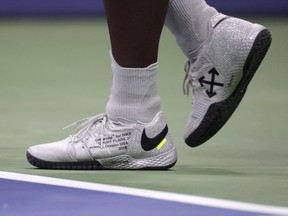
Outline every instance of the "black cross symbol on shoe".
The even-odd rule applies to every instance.
[[[213,88],[214,86],[218,86],[222,87],[225,85],[222,83],[215,82],[215,76],[219,76],[219,74],[215,68],[213,68],[207,73],[210,74],[211,74],[211,79],[210,81],[206,80],[205,81],[205,76],[203,76],[198,79],[201,86],[202,86],[203,88],[204,84],[210,85],[210,89],[208,90],[207,88],[206,92],[209,98],[210,98],[216,95],[218,93],[214,92]]]

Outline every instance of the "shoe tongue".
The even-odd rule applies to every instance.
[[[121,118],[117,118],[116,121],[112,120],[108,120],[110,121],[108,122],[116,127],[132,127],[136,125],[136,122],[134,121],[123,118],[119,117]]]
[[[221,22],[228,18],[229,18],[229,16],[219,13],[215,15],[211,18],[210,23],[211,21],[211,27],[214,28]]]
[[[106,129],[113,130],[117,130],[125,128],[131,128],[135,126],[136,124],[135,122],[122,118],[117,118],[117,120],[112,120],[108,118],[107,119],[104,126]],[[103,122],[101,121],[99,122],[98,122],[93,126],[93,130],[100,131],[102,130],[103,126]]]

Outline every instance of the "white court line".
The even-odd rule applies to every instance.
[[[79,181],[39,176],[7,172],[0,171],[0,178],[14,180],[36,183],[67,187],[96,191],[113,193],[136,196],[155,199],[178,202],[182,203],[199,205],[203,206],[219,208],[242,211],[253,212],[257,212],[262,214],[283,215],[288,216],[288,208],[284,207],[269,206],[257,204],[253,204],[242,202],[211,198],[173,193],[150,190],[108,185],[84,182]]]

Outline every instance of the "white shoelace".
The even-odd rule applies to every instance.
[[[116,132],[119,131],[127,130],[131,130],[132,127],[136,124],[131,122],[130,123],[129,125],[128,121],[125,123],[121,121],[117,121],[117,122],[110,120],[105,113],[101,113],[95,116],[85,118],[75,122],[63,128],[64,129],[71,128],[69,127],[77,126],[75,134],[69,136],[71,140],[71,142],[80,142],[82,141],[87,147],[87,143],[86,141],[88,140],[87,135],[96,139],[99,139],[99,135],[100,137],[100,147],[104,149],[104,137],[105,131],[107,128]],[[92,128],[97,126],[97,131],[93,131]]]
[[[69,127],[77,126],[75,134],[69,136],[72,142],[77,142],[82,141],[86,146],[86,136],[89,135],[92,137],[97,138],[91,130],[91,128],[95,125],[99,123],[101,124],[100,128],[100,132],[101,148],[103,148],[104,132],[106,126],[107,120],[107,115],[104,113],[102,113],[95,116],[85,118],[75,122],[63,128],[64,129],[71,128]]]
[[[196,78],[197,76],[196,77],[197,72],[196,72],[191,64],[192,63],[188,60],[185,65],[184,68],[184,70],[185,74],[182,88],[183,90],[184,95],[189,96],[189,92],[191,86],[193,90],[194,90]]]

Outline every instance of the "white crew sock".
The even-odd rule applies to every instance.
[[[205,0],[170,0],[166,17],[165,23],[175,37],[178,44],[182,50],[186,57],[191,58],[190,53],[194,52],[201,47],[202,44],[208,39],[209,35],[208,26],[210,18],[214,15],[218,13],[217,10],[207,4]]]
[[[157,90],[156,80],[156,76],[158,67],[158,63],[151,64],[151,65],[145,68],[125,68],[120,66],[114,59],[111,52],[110,53],[112,64],[112,72],[113,76],[112,81],[112,86],[110,95],[109,100],[106,106],[106,113],[110,119],[116,120],[118,118],[124,118],[133,121],[140,121],[146,123],[151,122],[155,116],[160,110],[160,97]]]

